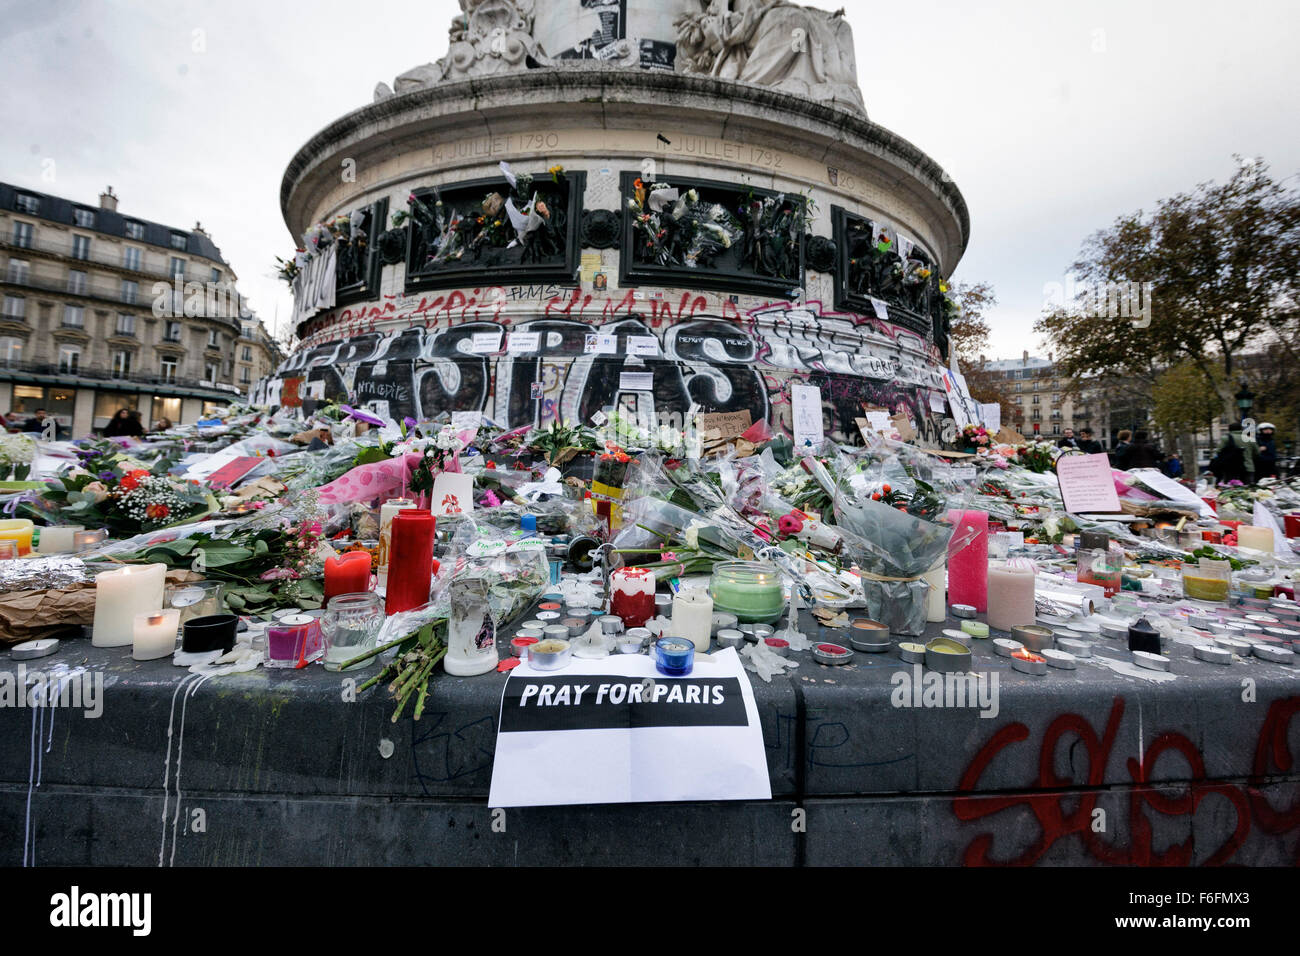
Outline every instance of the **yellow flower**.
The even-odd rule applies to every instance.
[[[564,171],[564,167],[558,164],[553,166],[548,169],[548,172],[554,176],[559,174]]]

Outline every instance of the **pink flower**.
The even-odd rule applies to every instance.
[[[803,528],[803,521],[797,516],[792,513],[780,517],[778,524],[778,528],[781,534],[785,536],[792,536],[798,534]]]
[[[294,580],[298,579],[302,576],[298,572],[288,568],[273,568],[264,572],[259,576],[261,580],[268,581],[289,579]]]

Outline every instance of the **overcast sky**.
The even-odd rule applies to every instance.
[[[990,358],[1042,351],[1030,332],[1048,282],[1061,282],[1084,237],[1117,217],[1204,181],[1231,176],[1234,153],[1265,158],[1279,179],[1300,172],[1300,133],[1296,122],[1300,4],[1293,0],[1145,2],[1138,0],[932,0],[922,6],[864,0],[823,0],[823,8],[845,6],[855,31],[859,76],[870,117],[918,145],[948,170],[966,197],[972,218],[972,241],[953,278],[992,281],[999,297]],[[326,123],[371,101],[374,85],[444,54],[456,0],[309,0],[303,4],[276,0],[0,0],[0,179],[92,204],[106,184],[113,184],[124,213],[186,228],[201,220],[239,276],[241,290],[270,328],[277,313],[285,326],[291,299],[274,274],[274,257],[293,250],[279,211],[280,175],[297,148]]]

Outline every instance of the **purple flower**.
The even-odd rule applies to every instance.
[[[340,408],[347,412],[348,416],[355,419],[381,428],[385,423],[383,419],[376,416],[368,412],[352,408],[346,405],[340,405]]]
[[[405,416],[403,420],[403,424],[409,429],[413,429],[416,427],[417,423],[415,419],[409,416]]]
[[[115,473],[111,471],[102,471],[96,476],[103,481],[111,481],[116,477]]]

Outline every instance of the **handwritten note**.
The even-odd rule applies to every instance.
[[[824,439],[824,423],[820,387],[796,384],[791,388],[793,439],[796,450],[818,447]]]
[[[1108,457],[1103,453],[1090,455],[1065,455],[1058,459],[1056,470],[1065,510],[1071,513],[1094,512],[1119,512],[1121,508],[1114,482]]]

